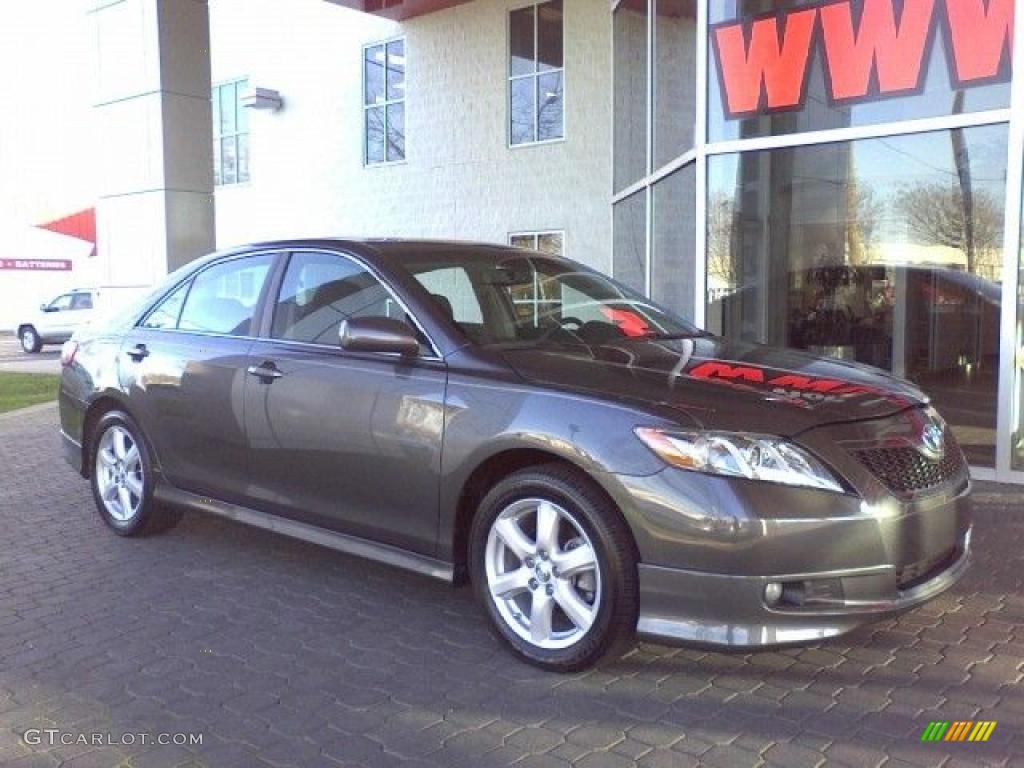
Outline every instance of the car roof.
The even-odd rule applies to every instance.
[[[456,254],[465,259],[488,262],[498,261],[511,255],[527,253],[521,249],[494,243],[436,239],[364,238],[326,237],[267,241],[241,246],[230,251],[235,253],[256,250],[314,249],[319,248],[347,250],[358,255],[371,256],[387,261],[391,256],[400,255],[403,260],[427,259],[443,254]]]

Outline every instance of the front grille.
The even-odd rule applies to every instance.
[[[932,461],[911,446],[889,447],[881,447],[855,451],[854,456],[878,479],[893,493],[907,495],[927,490],[938,486],[956,476],[963,469],[964,461],[962,453],[954,443],[948,446],[945,456],[940,461]]]

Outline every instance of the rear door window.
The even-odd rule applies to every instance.
[[[274,261],[274,254],[261,254],[220,263],[204,270],[195,277],[184,303],[177,326],[178,330],[236,336],[253,336],[252,323],[263,287]]]

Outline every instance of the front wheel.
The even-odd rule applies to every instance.
[[[34,354],[40,352],[42,345],[42,341],[35,329],[31,325],[21,329],[19,336],[20,342],[24,352],[30,354]]]
[[[159,508],[153,498],[154,473],[148,449],[135,422],[125,412],[111,411],[103,416],[92,431],[93,437],[91,456],[91,484],[96,505],[106,524],[119,535],[128,537],[162,532],[174,526],[181,518],[180,512]]]
[[[497,634],[524,660],[552,671],[569,672],[589,667],[603,657],[623,650],[633,642],[637,616],[637,570],[632,537],[620,514],[588,476],[572,468],[552,465],[517,472],[496,485],[485,497],[475,517],[470,536],[470,570],[475,591]]]

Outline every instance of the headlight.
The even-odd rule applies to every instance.
[[[678,432],[652,428],[636,428],[636,434],[644,444],[671,466],[687,470],[751,479],[788,485],[815,488],[842,493],[846,490],[836,476],[819,460],[805,450],[781,438],[768,436],[721,432],[685,431]]]

